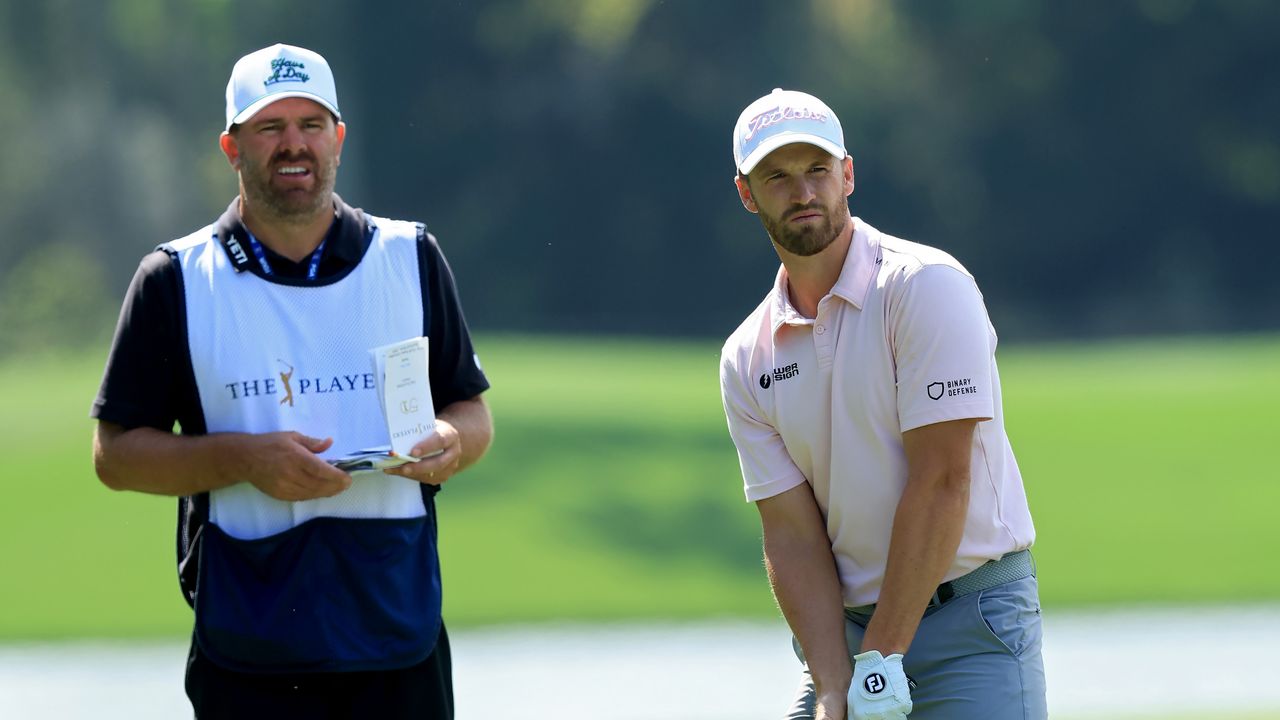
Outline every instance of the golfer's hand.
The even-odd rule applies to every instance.
[[[455,427],[447,421],[437,417],[433,433],[417,443],[410,452],[411,456],[423,458],[416,462],[384,470],[388,474],[401,476],[431,485],[441,485],[457,471],[462,452],[460,435]]]
[[[246,435],[241,457],[235,459],[240,477],[271,497],[286,501],[301,501],[336,495],[347,489],[352,481],[351,476],[318,457],[318,453],[325,452],[332,444],[332,438],[317,439],[294,431]]]
[[[854,675],[848,694],[848,720],[904,720],[912,709],[908,680],[902,666],[903,655],[896,653],[884,658],[879,651],[872,650],[854,656]]]

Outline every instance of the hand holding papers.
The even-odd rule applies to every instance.
[[[435,430],[435,419],[428,374],[428,341],[424,336],[371,349],[370,354],[374,368],[375,388],[386,424],[390,445],[360,450],[329,462],[347,472],[384,469],[418,461],[410,452],[415,444]]]
[[[391,451],[398,455],[407,455],[419,440],[434,431],[435,419],[428,375],[428,344],[426,338],[421,337],[370,350],[375,366],[375,379],[391,443]]]

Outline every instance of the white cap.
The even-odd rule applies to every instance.
[[[742,174],[747,174],[767,155],[778,148],[791,143],[807,143],[821,148],[840,159],[847,156],[841,124],[833,111],[819,99],[806,93],[775,88],[770,94],[755,100],[742,112],[734,128],[733,143],[735,165]]]
[[[245,122],[271,103],[285,98],[298,97],[310,99],[322,105],[340,119],[335,85],[331,69],[322,56],[304,48],[281,44],[277,44],[243,56],[234,66],[226,91],[226,130],[233,125]]]

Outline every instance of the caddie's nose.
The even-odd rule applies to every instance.
[[[302,150],[306,148],[306,142],[305,135],[301,127],[294,123],[288,123],[284,127],[281,133],[281,145],[283,150],[296,151]]]

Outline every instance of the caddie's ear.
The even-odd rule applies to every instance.
[[[754,199],[746,176],[739,173],[735,178],[735,184],[736,184],[740,199],[745,209],[752,213],[758,213],[758,207]]]
[[[220,134],[219,143],[220,147],[231,166],[238,171],[240,168],[240,153],[236,139],[230,132],[225,131]]]
[[[346,129],[345,122],[339,121],[336,124],[335,129],[337,142],[336,147],[336,159],[339,165],[341,161],[341,153],[345,139]]]
[[[847,154],[842,162],[844,181],[844,191],[846,197],[850,196],[854,190],[855,185],[854,180],[854,173],[851,155]]]

